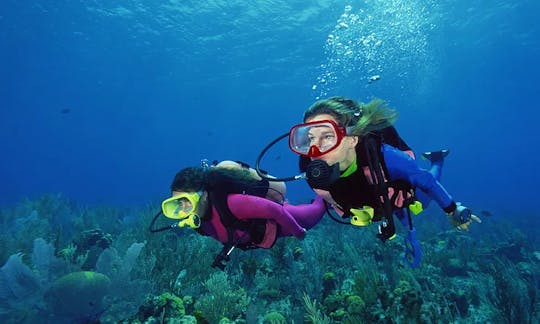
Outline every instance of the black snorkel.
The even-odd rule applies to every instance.
[[[157,213],[156,213],[151,222],[148,228],[148,229],[151,233],[155,233],[160,232],[167,230],[171,230],[178,227],[178,223],[176,222],[170,225],[158,228],[154,228],[155,224],[156,221],[159,216],[163,214],[162,210],[161,210]]]
[[[311,188],[316,189],[329,190],[330,185],[339,179],[340,176],[339,163],[336,163],[331,166],[322,160],[312,160],[306,163],[305,168],[305,172],[293,176],[280,178],[269,177],[267,173],[260,168],[260,162],[268,150],[278,142],[287,137],[290,133],[286,133],[281,135],[269,143],[261,152],[257,158],[255,164],[255,170],[260,177],[268,181],[281,182],[288,182],[302,179],[306,179]],[[304,167],[300,168],[304,170]]]
[[[310,187],[314,189],[330,190],[330,186],[334,183],[340,178],[340,174],[339,163],[336,163],[331,166],[322,160],[312,160],[307,164],[306,169],[306,179]]]
[[[260,162],[268,150],[278,142],[287,137],[289,134],[288,132],[282,135],[281,135],[269,143],[261,152],[257,158],[255,164],[255,169],[258,175],[262,178],[268,181],[279,182],[286,182],[293,181],[306,178],[306,173],[304,172],[294,176],[279,178],[270,177],[264,172],[260,168]]]
[[[269,143],[261,152],[257,158],[255,164],[255,170],[260,177],[268,181],[279,182],[286,182],[304,179],[306,180],[312,189],[329,190],[332,184],[339,179],[340,175],[339,163],[335,163],[331,166],[322,160],[312,160],[302,155],[301,159],[306,159],[305,163],[300,162],[300,168],[303,172],[294,176],[278,178],[268,176],[267,172],[260,169],[260,162],[268,150],[278,142],[287,137],[290,133],[286,133],[281,135]]]
[[[281,135],[269,143],[261,152],[257,158],[255,164],[255,170],[260,177],[268,181],[283,182],[296,181],[294,180],[306,179],[311,188],[326,190],[328,190],[330,185],[340,177],[339,163],[335,163],[334,165],[330,166],[322,160],[315,160],[307,162],[305,169],[306,171],[294,176],[279,178],[269,177],[267,173],[260,169],[260,162],[268,150],[278,142],[287,137],[290,133],[286,133]],[[351,225],[351,222],[346,222],[333,215],[326,203],[326,212],[334,221],[342,224]]]

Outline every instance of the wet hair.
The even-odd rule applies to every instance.
[[[234,186],[239,188],[259,185],[259,181],[253,178],[253,177],[249,171],[245,169],[236,169],[217,167],[204,168],[200,167],[188,167],[179,171],[175,176],[171,185],[171,191],[190,192],[203,191],[207,191],[220,188],[226,186]]]
[[[344,97],[331,97],[331,98],[320,100],[316,102],[304,112],[304,122],[318,115],[325,114],[333,116],[339,125],[345,127],[353,127],[349,134],[362,137],[373,131],[379,130],[393,125],[398,115],[396,111],[389,107],[387,103],[381,99],[374,99],[366,104],[357,102],[351,99]]]
[[[204,169],[200,167],[188,167],[179,171],[175,176],[171,185],[171,191],[192,192],[200,191],[204,189],[205,177],[204,173]]]

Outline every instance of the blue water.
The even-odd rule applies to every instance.
[[[168,1],[26,1],[4,0],[0,4],[0,205],[11,205],[26,197],[59,192],[82,203],[135,206],[156,202],[167,196],[169,183],[177,169],[198,164],[201,159],[241,159],[253,165],[262,147],[300,121],[302,113],[319,97],[346,95],[365,102],[374,97],[384,98],[401,113],[397,126],[404,139],[418,152],[448,147],[451,151],[443,172],[443,183],[455,198],[474,208],[501,214],[523,212],[536,216],[540,162],[537,127],[540,111],[536,94],[540,93],[540,29],[537,19],[540,12],[539,1],[383,1]],[[282,144],[267,155],[261,166],[279,177],[295,174],[297,158]],[[289,200],[301,200],[313,196],[304,183],[298,182],[289,185]],[[372,75],[380,75],[379,81],[367,82]]]

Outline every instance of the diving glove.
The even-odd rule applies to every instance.
[[[471,210],[460,203],[456,203],[456,209],[452,212],[447,214],[449,220],[452,226],[459,230],[469,231],[468,230],[473,221],[480,223],[482,222],[480,218],[473,214]]]

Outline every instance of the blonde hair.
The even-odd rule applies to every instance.
[[[334,117],[340,126],[353,128],[348,133],[348,135],[363,137],[374,131],[382,129],[391,126],[397,120],[398,112],[391,108],[384,100],[376,98],[366,104],[357,102],[351,99],[344,97],[331,97],[331,98],[320,100],[314,103],[304,114],[304,122],[312,117],[323,114],[328,114]]]

